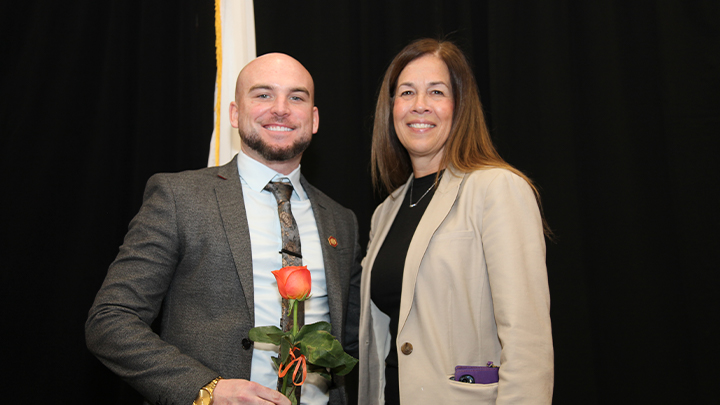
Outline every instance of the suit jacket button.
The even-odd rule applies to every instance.
[[[403,354],[408,355],[412,353],[413,349],[413,347],[411,343],[406,342],[401,346],[401,350]]]
[[[242,343],[242,347],[246,350],[250,349],[251,345],[252,347],[252,343],[249,339],[245,338],[244,338],[241,343]]]

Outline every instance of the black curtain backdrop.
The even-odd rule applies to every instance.
[[[369,150],[374,103],[383,72],[394,55],[412,39],[426,36],[451,38],[465,50],[473,64],[494,139],[502,155],[540,185],[545,213],[556,236],[547,246],[556,360],[555,404],[706,403],[717,380],[719,359],[713,324],[717,324],[718,247],[718,126],[720,122],[720,3],[713,1],[655,1],[627,2],[478,0],[325,2],[324,1],[255,1],[257,53],[286,52],[301,61],[315,77],[321,128],[302,161],[303,171],[310,181],[357,214],[365,244],[372,212],[383,197],[372,192],[369,174]],[[139,208],[146,179],[155,172],[202,168],[206,165],[213,119],[214,53],[214,2],[209,0],[71,2],[35,1],[0,4],[2,62],[0,66],[1,223],[3,342],[4,385],[15,389],[24,403],[138,404],[143,400],[86,351],[83,330],[87,312],[132,218]]]

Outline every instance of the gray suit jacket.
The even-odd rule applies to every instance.
[[[86,326],[87,346],[103,363],[137,390],[151,403],[190,405],[201,387],[216,377],[250,379],[252,349],[247,333],[254,325],[254,298],[250,238],[236,159],[224,166],[171,174],[156,174],[147,183],[142,207],[130,224],[128,232],[90,311]],[[359,278],[361,257],[356,216],[351,211],[339,205],[302,178],[302,184],[311,202],[322,246],[333,335],[342,341],[356,345],[359,310]],[[330,404],[345,404],[344,382],[336,376],[331,386]],[[349,315],[351,330],[348,335],[343,328]],[[338,240],[334,248],[327,240],[331,235]]]

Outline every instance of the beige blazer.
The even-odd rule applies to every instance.
[[[399,361],[400,396],[402,404],[551,404],[553,389],[553,354],[544,240],[541,217],[533,192],[525,180],[505,169],[491,168],[465,174],[454,172],[451,168],[446,171],[411,241],[405,262],[397,341]],[[409,181],[377,208],[373,216],[368,252],[364,260],[361,287],[359,404],[384,404],[384,361],[389,349],[389,318],[375,307],[370,298],[370,282],[373,263],[399,209]],[[484,385],[450,381],[456,365],[484,366],[489,360],[500,366],[498,383]]]

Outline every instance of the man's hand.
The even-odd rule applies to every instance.
[[[265,404],[290,405],[291,403],[286,397],[279,392],[268,388],[257,383],[241,379],[221,379],[213,392],[213,401],[215,405]]]

